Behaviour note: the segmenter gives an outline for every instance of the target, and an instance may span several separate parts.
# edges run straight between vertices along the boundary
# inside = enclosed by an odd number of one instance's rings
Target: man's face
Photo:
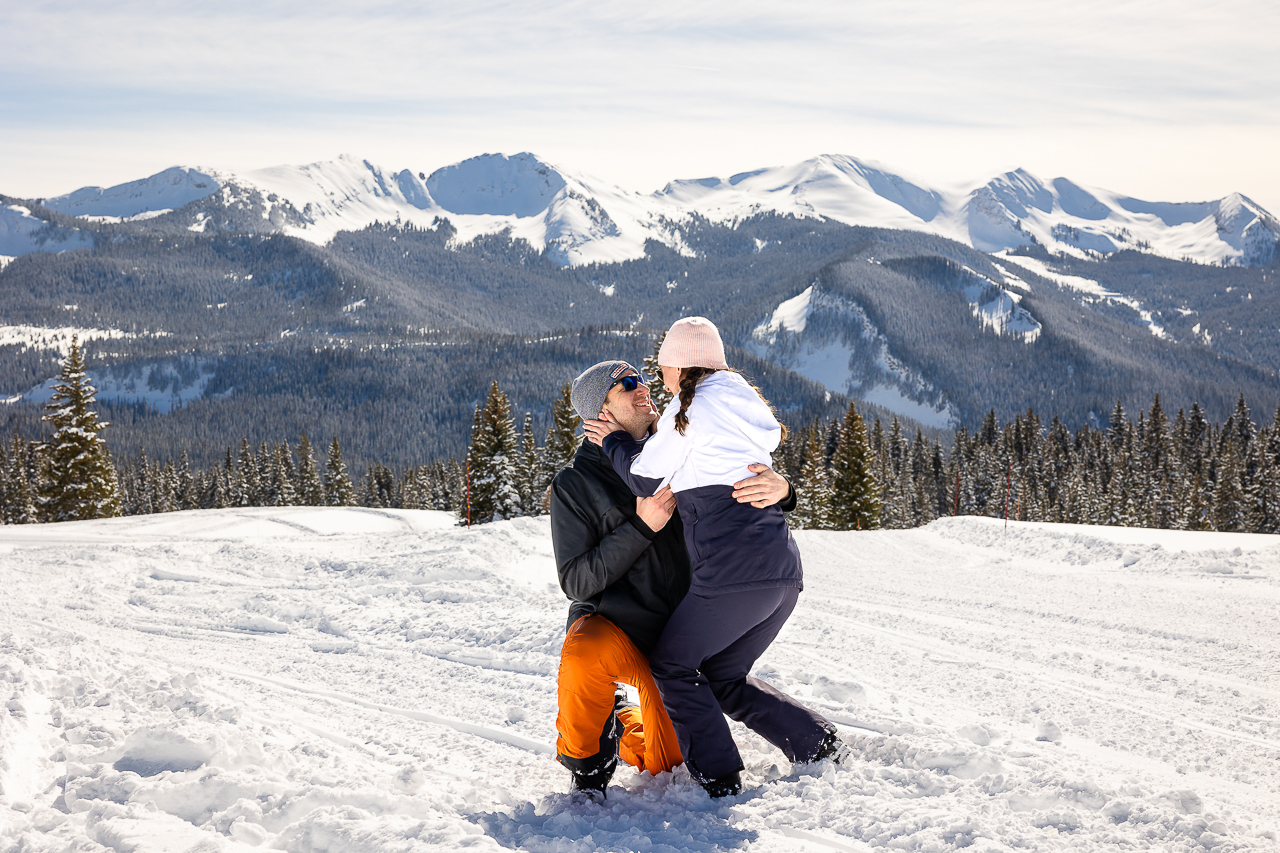
[[[609,390],[603,408],[625,429],[634,437],[638,439],[643,437],[658,417],[658,412],[649,395],[649,390],[645,384],[638,384],[633,391],[626,391],[621,384],[615,384]],[[619,379],[629,376],[639,376],[635,371],[626,371]]]

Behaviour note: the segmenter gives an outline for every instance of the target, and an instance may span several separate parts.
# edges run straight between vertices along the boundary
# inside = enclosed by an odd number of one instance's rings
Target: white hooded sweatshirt
[[[772,467],[771,453],[781,442],[782,429],[769,407],[754,388],[740,374],[722,370],[707,376],[697,386],[694,398],[686,411],[689,421],[684,436],[675,429],[675,416],[680,407],[679,398],[673,399],[660,418],[656,432],[644,443],[643,450],[631,465],[631,474],[661,480],[675,492],[713,485],[731,485],[754,474],[746,467],[754,462]]]

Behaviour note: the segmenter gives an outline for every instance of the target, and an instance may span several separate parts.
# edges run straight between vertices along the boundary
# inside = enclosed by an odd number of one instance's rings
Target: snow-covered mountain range
[[[1085,257],[1128,249],[1203,263],[1260,266],[1276,258],[1280,220],[1238,192],[1214,201],[1186,203],[1149,202],[1061,178],[1045,181],[1021,169],[974,182],[943,186],[912,178],[887,166],[842,155],[822,155],[794,165],[762,169],[728,177],[673,181],[655,193],[643,194],[549,164],[531,153],[485,154],[432,171],[390,170],[351,156],[303,166],[281,166],[249,172],[173,167],[153,176],[106,189],[87,187],[40,203],[64,215],[112,221],[147,219],[181,211],[191,231],[204,231],[215,219],[211,209],[234,210],[261,220],[262,227],[324,244],[340,231],[359,229],[375,221],[403,221],[431,228],[438,217],[450,220],[460,242],[507,230],[564,266],[642,258],[646,241],[653,240],[690,255],[680,224],[697,215],[715,222],[735,222],[762,212],[825,218],[853,225],[915,230],[940,235],[991,253],[1039,244],[1053,253]],[[55,236],[42,231],[27,209],[13,204],[0,209],[0,255],[70,248],[79,237],[64,228]]]

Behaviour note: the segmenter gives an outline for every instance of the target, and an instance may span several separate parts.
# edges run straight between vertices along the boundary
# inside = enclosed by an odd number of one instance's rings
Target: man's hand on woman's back
[[[757,508],[763,508],[783,501],[790,493],[790,485],[786,479],[769,467],[759,463],[753,463],[748,466],[755,476],[740,481],[734,484],[733,496],[739,503],[748,503]]]

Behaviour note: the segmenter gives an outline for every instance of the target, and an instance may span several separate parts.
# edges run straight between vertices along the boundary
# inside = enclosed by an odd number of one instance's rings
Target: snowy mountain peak
[[[222,186],[219,178],[211,171],[187,167],[175,166],[147,178],[121,184],[105,189],[98,187],[85,187],[65,195],[45,200],[44,206],[60,213],[75,216],[109,217],[115,219],[123,219],[175,209],[213,194]]]
[[[509,157],[502,154],[483,154],[437,170],[427,178],[426,187],[429,193],[444,210],[457,214],[529,217],[543,213],[551,203],[552,199],[566,187],[566,180],[557,170],[530,153],[524,152]]]

